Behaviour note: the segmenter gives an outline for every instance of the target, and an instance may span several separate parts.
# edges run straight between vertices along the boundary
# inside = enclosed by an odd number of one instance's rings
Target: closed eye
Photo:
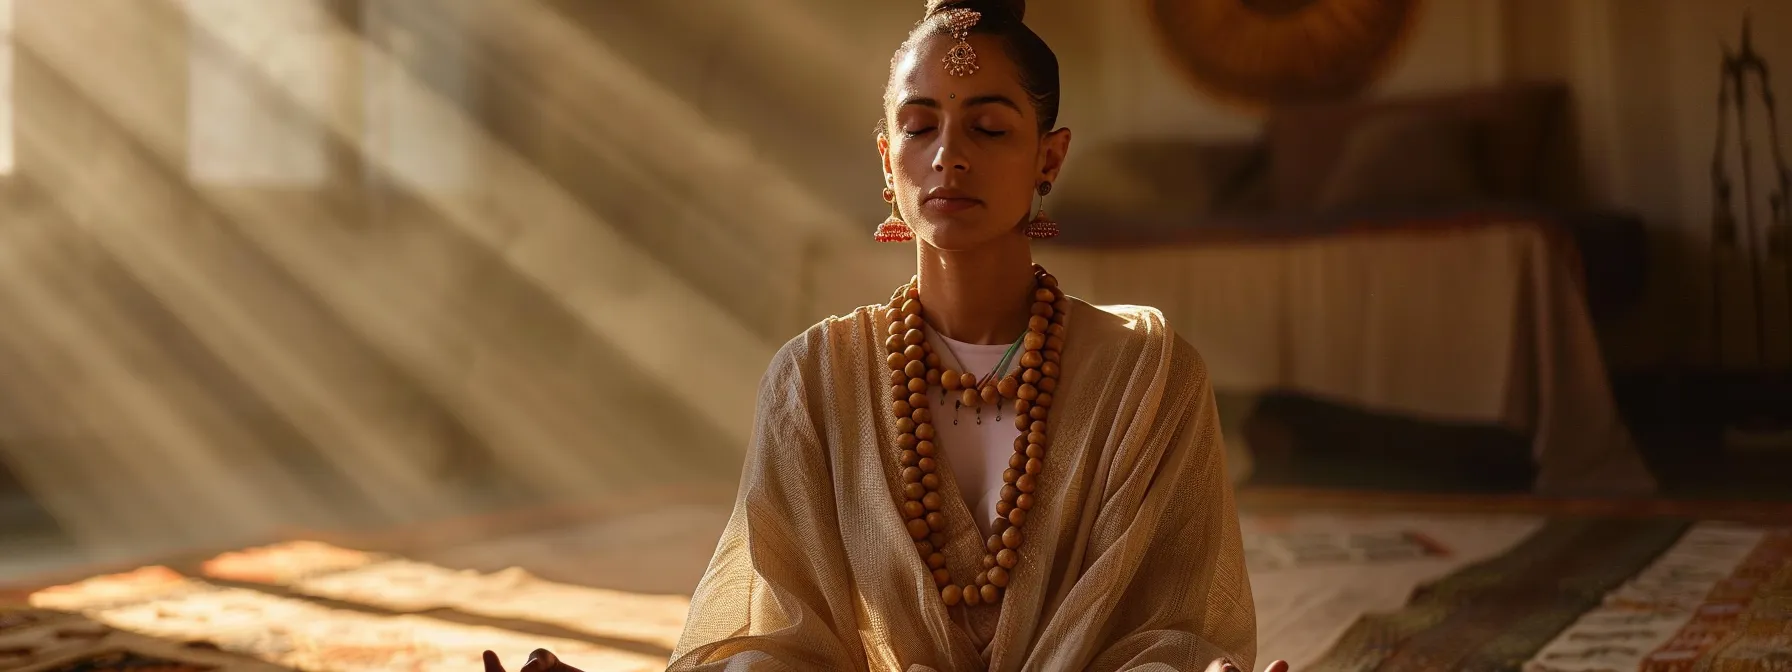
[[[905,130],[904,133],[905,137],[910,138],[915,138],[926,133],[930,132],[935,129],[932,127],[928,127],[912,130]]]
[[[992,138],[999,138],[1006,135],[1008,131],[1003,131],[984,129],[979,128],[978,131]]]

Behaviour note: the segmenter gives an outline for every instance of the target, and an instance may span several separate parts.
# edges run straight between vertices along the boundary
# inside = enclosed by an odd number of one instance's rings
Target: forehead
[[[926,97],[945,102],[955,96],[961,100],[984,95],[1001,94],[1017,102],[1027,100],[1020,84],[1018,68],[1009,57],[999,39],[988,35],[971,35],[969,41],[977,57],[978,70],[967,76],[955,76],[948,72],[944,60],[947,53],[956,42],[949,35],[938,34],[924,40],[897,62],[892,74],[893,99],[897,102],[914,97]]]

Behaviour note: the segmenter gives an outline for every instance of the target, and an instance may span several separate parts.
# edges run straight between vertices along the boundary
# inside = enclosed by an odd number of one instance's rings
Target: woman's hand
[[[538,649],[531,653],[528,660],[518,672],[583,672],[578,669],[560,662],[554,654],[545,649]],[[506,672],[495,652],[489,651],[484,652],[483,656],[485,672]]]
[[[1206,672],[1251,672],[1238,667],[1224,658],[1215,660],[1207,667]],[[1278,660],[1271,663],[1266,667],[1264,672],[1289,672],[1289,665],[1283,661]],[[491,672],[489,666],[487,672]]]

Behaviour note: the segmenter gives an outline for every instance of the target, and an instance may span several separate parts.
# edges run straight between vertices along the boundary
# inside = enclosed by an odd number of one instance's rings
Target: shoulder
[[[829,316],[812,325],[785,342],[774,355],[769,370],[804,368],[804,364],[818,364],[843,352],[857,352],[860,345],[870,333],[877,321],[878,312],[886,307],[879,305],[866,305],[842,315]]]
[[[1073,304],[1070,320],[1070,334],[1077,350],[1083,355],[1101,359],[1112,358],[1118,365],[1135,367],[1166,360],[1177,376],[1191,383],[1205,382],[1207,366],[1198,350],[1174,331],[1160,310],[1150,306],[1121,304],[1096,306],[1071,296]]]

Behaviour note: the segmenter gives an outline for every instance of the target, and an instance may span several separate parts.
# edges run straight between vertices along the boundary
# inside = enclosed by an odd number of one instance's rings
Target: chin
[[[995,242],[1012,233],[1008,227],[997,228],[967,223],[941,225],[934,225],[928,234],[921,236],[927,243],[940,250],[957,252],[973,250]]]

